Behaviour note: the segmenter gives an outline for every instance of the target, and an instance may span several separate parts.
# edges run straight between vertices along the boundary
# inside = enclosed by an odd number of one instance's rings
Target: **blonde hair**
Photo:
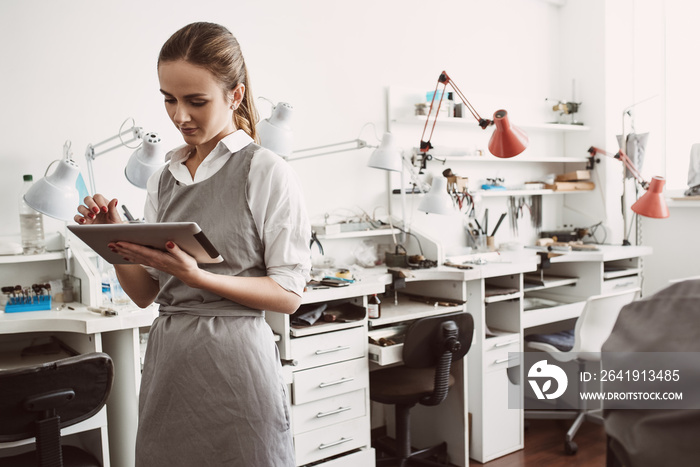
[[[180,60],[205,68],[221,83],[225,91],[233,90],[237,86],[242,83],[245,87],[244,95],[240,105],[233,114],[234,123],[236,127],[244,131],[257,142],[259,142],[255,126],[258,119],[258,115],[253,99],[247,68],[238,41],[228,29],[218,24],[205,22],[196,22],[183,27],[172,35],[161,48],[158,59],[158,66],[164,62]]]

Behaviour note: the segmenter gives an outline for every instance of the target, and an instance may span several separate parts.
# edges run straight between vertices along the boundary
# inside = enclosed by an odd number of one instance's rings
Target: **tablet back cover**
[[[145,223],[111,224],[69,225],[67,228],[103,258],[111,264],[133,264],[123,259],[120,255],[113,252],[108,247],[109,243],[120,241],[134,243],[161,250],[166,251],[165,244],[169,241],[176,243],[180,248],[195,258],[198,263],[216,263],[224,261],[210,241],[195,222],[170,222],[168,223]]]

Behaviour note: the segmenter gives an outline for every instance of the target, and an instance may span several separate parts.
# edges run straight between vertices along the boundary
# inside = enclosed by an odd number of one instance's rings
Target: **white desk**
[[[497,261],[464,270],[442,266],[432,269],[410,271],[412,277],[407,278],[404,293],[466,302],[464,306],[444,307],[413,302],[406,297],[400,297],[398,305],[394,305],[392,294],[386,294],[382,304],[382,318],[369,321],[370,335],[385,337],[381,333],[395,326],[423,317],[466,309],[475,319],[475,337],[466,360],[466,372],[461,364],[454,369],[458,383],[441,406],[425,408],[416,407],[412,434],[416,445],[422,447],[446,440],[452,464],[466,466],[470,457],[482,463],[523,448],[523,410],[508,409],[508,386],[519,383],[521,369],[507,358],[509,352],[523,352],[523,335],[544,326],[575,319],[579,315],[587,297],[639,286],[642,257],[651,254],[651,248],[602,245],[595,251],[572,251],[550,258],[552,265],[544,271],[545,277],[566,276],[570,279],[548,281],[546,287],[530,288],[523,278],[537,273],[539,259],[534,250],[500,255]],[[377,364],[390,365],[400,361],[400,348],[370,346],[371,368],[377,369]],[[523,303],[531,297],[556,298],[562,305],[548,308],[526,310]],[[508,293],[491,295],[492,290],[503,288]],[[469,413],[472,417],[472,433],[468,429]],[[434,420],[441,420],[441,429],[436,428]],[[386,416],[387,427],[391,425],[391,417]]]
[[[134,449],[137,424],[138,394],[141,376],[139,333],[139,328],[150,326],[157,315],[155,307],[121,312],[119,316],[107,317],[89,311],[83,304],[67,304],[75,310],[65,308],[59,311],[37,311],[0,314],[0,348],[6,351],[23,344],[32,337],[55,336],[80,353],[105,352],[113,359],[115,370],[114,384],[105,410],[94,417],[65,431],[64,434],[75,434],[86,447],[102,460],[105,466],[124,467],[134,466]],[[0,449],[15,447],[12,443],[0,444]],[[95,437],[92,432],[99,430],[99,436]],[[108,435],[109,443],[104,436]]]

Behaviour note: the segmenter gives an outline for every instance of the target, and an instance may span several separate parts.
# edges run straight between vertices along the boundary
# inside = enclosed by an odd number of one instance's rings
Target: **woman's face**
[[[242,99],[244,88],[242,84],[232,91],[225,93],[213,74],[207,70],[182,60],[159,63],[158,73],[161,91],[165,98],[165,106],[170,118],[181,133],[187,144],[207,149],[206,156],[222,138],[236,130],[233,120],[233,111],[232,106],[237,107]]]

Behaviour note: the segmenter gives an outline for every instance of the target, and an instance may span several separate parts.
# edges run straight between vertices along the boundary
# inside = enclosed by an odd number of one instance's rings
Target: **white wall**
[[[697,110],[700,106],[700,89],[698,85],[700,46],[700,37],[697,33],[696,19],[700,16],[700,3],[677,0],[665,0],[666,40],[667,99],[666,112],[668,116],[667,135],[667,154],[666,175],[668,188],[680,194],[687,188],[689,156],[691,145],[700,142],[700,114]]]
[[[164,112],[154,65],[160,47],[170,34],[186,23],[199,20],[220,22],[231,29],[241,42],[250,70],[254,94],[294,105],[296,149],[354,139],[365,123],[373,123],[379,136],[386,126],[385,90],[391,85],[433,90],[438,73],[445,68],[470,98],[480,95],[500,96],[505,100],[570,99],[572,78],[577,80],[577,99],[583,103],[579,118],[593,129],[567,140],[567,152],[579,153],[592,144],[612,149],[621,127],[621,108],[657,93],[664,80],[664,13],[683,11],[675,0],[569,0],[563,2],[536,0],[447,0],[437,4],[416,0],[360,0],[349,2],[263,0],[243,2],[204,0],[195,3],[175,1],[3,0],[0,4],[0,88],[4,91],[0,121],[0,161],[4,165],[0,175],[0,236],[18,235],[17,197],[24,172],[39,178],[51,161],[60,158],[64,141],[71,140],[76,161],[84,167],[84,147],[114,135],[128,116],[147,130],[159,132],[169,148],[182,141]],[[301,176],[312,221],[321,221],[325,213],[347,216],[362,210],[380,215],[387,211],[386,175],[366,167],[368,149],[291,163]],[[605,200],[594,194],[566,199],[563,222],[586,226],[607,215],[613,234],[606,241],[616,243],[621,239],[617,174],[621,164],[607,160],[600,171],[607,179]],[[129,185],[121,174],[129,151],[120,148],[95,162],[98,190],[119,198],[139,217],[145,193]],[[664,172],[664,164],[688,164],[664,154],[665,100],[662,89],[660,97],[639,106],[635,121],[639,131],[649,128],[653,138],[645,175]],[[419,223],[459,238],[460,223],[422,216]],[[669,128],[679,112],[691,126],[698,118],[692,103],[682,112],[668,110]],[[669,44],[681,44],[692,39],[689,27],[671,30]],[[660,234],[652,230],[643,239],[665,258]],[[677,49],[669,73],[684,64]],[[257,100],[262,117],[270,113],[267,102]],[[375,143],[371,126],[362,132],[362,138]],[[671,270],[670,260],[660,259],[660,270]],[[682,173],[669,177],[675,185],[682,185]],[[48,230],[62,227],[55,221],[47,220]],[[645,229],[663,228],[647,222]],[[492,109],[479,109],[487,118]],[[443,167],[435,165],[430,170],[439,173]],[[688,67],[679,72],[687,78]]]
[[[287,101],[295,107],[295,147],[303,148],[356,138],[365,122],[373,122],[380,136],[385,127],[385,88],[391,84],[432,88],[441,69],[448,69],[465,91],[478,89],[480,93],[522,96],[563,96],[570,88],[561,89],[556,71],[559,58],[558,6],[542,0],[501,0],[488,2],[449,0],[436,4],[414,0],[360,0],[349,2],[263,0],[244,2],[202,0],[197,2],[159,1],[3,0],[0,4],[0,86],[5,93],[0,120],[0,159],[4,167],[0,175],[0,192],[5,200],[0,205],[0,235],[18,234],[16,202],[23,172],[40,178],[49,162],[60,157],[64,140],[71,140],[76,161],[84,167],[84,147],[115,135],[127,116],[147,130],[159,132],[169,147],[182,142],[163,110],[155,69],[158,49],[171,33],[188,22],[199,20],[219,22],[230,28],[240,41],[249,67],[254,94],[276,101]],[[365,166],[370,151],[364,150],[291,163],[302,177],[311,216],[318,221],[326,212],[341,213],[387,209],[386,176]],[[122,148],[98,159],[95,164],[98,189],[125,202],[136,216],[142,213],[143,193],[122,179],[123,167],[129,151]],[[361,136],[374,143],[373,129],[366,127]],[[258,99],[261,115],[269,114],[269,105]]]

